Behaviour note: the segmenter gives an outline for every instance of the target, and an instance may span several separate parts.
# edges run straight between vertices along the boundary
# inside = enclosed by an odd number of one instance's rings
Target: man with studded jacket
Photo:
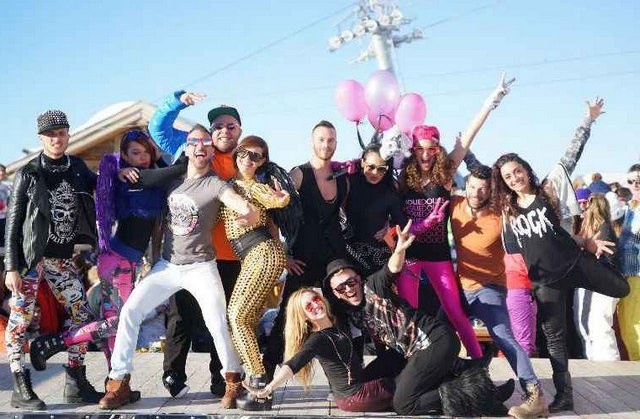
[[[5,283],[13,295],[11,302],[11,312],[6,332],[7,351],[14,387],[11,402],[12,406],[32,410],[46,409],[44,402],[32,391],[29,369],[25,368],[23,347],[25,342],[25,332],[33,317],[39,282],[43,279],[47,282],[58,301],[62,303],[73,324],[80,325],[90,320],[91,316],[81,278],[72,260],[75,243],[95,240],[95,212],[93,197],[97,177],[81,159],[65,154],[69,141],[69,126],[66,115],[58,110],[50,110],[37,117],[38,132],[44,150],[15,173],[14,194],[8,210],[6,230],[5,259],[6,272]],[[97,402],[101,396],[87,381],[83,363],[87,344],[69,347],[64,396],[66,402]]]

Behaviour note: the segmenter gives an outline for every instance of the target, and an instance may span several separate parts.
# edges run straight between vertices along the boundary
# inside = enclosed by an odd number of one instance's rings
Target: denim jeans
[[[506,304],[506,289],[496,285],[485,285],[478,289],[464,292],[469,308],[469,314],[482,320],[496,345],[505,355],[510,365],[520,380],[521,385],[525,388],[527,383],[537,382],[538,380],[533,370],[531,362],[527,354],[514,337]]]

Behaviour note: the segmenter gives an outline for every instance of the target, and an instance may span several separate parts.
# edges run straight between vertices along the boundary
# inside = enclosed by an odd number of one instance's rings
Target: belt
[[[266,227],[259,227],[245,233],[237,239],[229,241],[234,252],[239,259],[243,260],[251,249],[259,244],[273,238]]]

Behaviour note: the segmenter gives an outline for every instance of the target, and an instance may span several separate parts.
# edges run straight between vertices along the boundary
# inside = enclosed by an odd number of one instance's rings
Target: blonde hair
[[[335,323],[335,319],[331,313],[329,305],[326,299],[317,291],[311,288],[301,288],[293,293],[289,298],[286,308],[286,320],[284,328],[285,344],[284,359],[289,360],[298,353],[310,335],[312,330],[312,324],[307,320],[304,307],[302,302],[302,298],[307,292],[319,297],[325,305],[327,315],[332,322]],[[313,373],[313,364],[310,362],[299,370],[296,375],[306,390],[310,388]]]
[[[610,223],[611,217],[609,203],[603,194],[592,194],[588,200],[589,204],[587,210],[585,211],[580,230],[580,236],[585,237],[593,237],[605,223]]]

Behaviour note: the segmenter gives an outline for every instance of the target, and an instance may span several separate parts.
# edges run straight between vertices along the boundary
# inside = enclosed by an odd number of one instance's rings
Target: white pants
[[[611,361],[620,360],[616,337],[613,328],[613,319],[619,299],[607,296],[588,290],[577,288],[574,294],[574,318],[576,326],[583,340],[585,347],[585,354],[587,359],[597,361]]]
[[[147,276],[136,286],[121,310],[111,364],[112,369],[109,375],[111,379],[120,380],[133,370],[132,361],[140,326],[145,317],[161,303],[179,290],[185,289],[193,295],[200,306],[205,323],[212,336],[223,368],[221,372],[242,372],[239,357],[232,344],[227,321],[225,295],[215,260],[185,265],[176,265],[160,259],[154,266]]]

